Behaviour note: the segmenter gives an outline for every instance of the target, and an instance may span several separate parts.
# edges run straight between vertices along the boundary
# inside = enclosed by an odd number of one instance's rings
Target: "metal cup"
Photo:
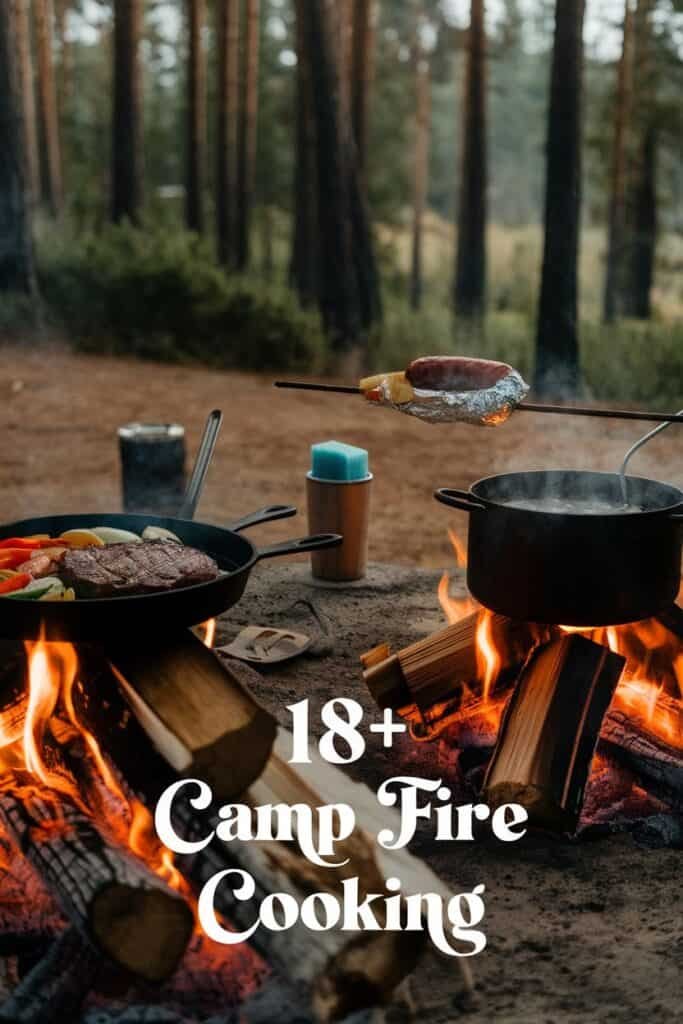
[[[343,542],[339,547],[311,552],[312,575],[316,578],[331,581],[350,581],[362,578],[366,574],[367,562],[369,513],[372,484],[372,473],[362,480],[345,482],[329,481],[314,478],[309,472],[307,479],[308,526],[311,533],[333,532],[343,535]]]
[[[119,428],[118,433],[122,475],[123,504],[125,511],[174,515],[185,494],[185,430],[180,424],[162,424],[130,423]]]

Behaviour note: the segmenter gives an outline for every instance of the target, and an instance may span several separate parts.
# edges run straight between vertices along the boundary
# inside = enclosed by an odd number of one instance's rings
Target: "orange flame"
[[[448,535],[455,554],[456,564],[459,568],[467,568],[467,550],[463,541],[453,529],[449,528]]]
[[[559,626],[563,632],[581,634],[626,658],[625,668],[612,705],[640,718],[650,731],[670,744],[683,748],[683,647],[680,640],[655,618],[620,626],[599,627],[591,626]],[[477,680],[481,687],[482,704],[493,716],[502,714],[502,704],[491,701],[491,694],[504,659],[493,634],[493,615],[485,608],[479,616],[475,637],[477,661]],[[452,624],[477,610],[478,606],[471,597],[455,598],[449,594],[450,577],[445,571],[438,586],[438,599],[447,621]],[[457,567],[464,568],[467,564],[466,547],[455,532],[449,529],[448,534]]]
[[[154,828],[152,815],[142,803],[125,792],[105,757],[95,736],[79,719],[74,702],[74,689],[78,676],[78,655],[73,645],[62,642],[47,642],[42,634],[38,641],[25,643],[28,660],[28,694],[22,706],[24,724],[16,725],[20,716],[16,709],[0,717],[0,786],[11,787],[16,796],[28,804],[36,797],[54,802],[55,820],[48,827],[62,828],[59,796],[66,797],[89,817],[94,817],[97,809],[97,825],[111,842],[128,848],[171,886],[189,896],[189,887],[174,866],[172,853],[160,843]],[[59,754],[49,758],[49,733],[57,750],[61,742],[80,738],[89,756],[89,771],[86,778],[75,779],[61,762]],[[27,772],[34,781],[24,783],[23,777]],[[21,771],[23,780],[18,781],[13,771]]]
[[[487,610],[483,610],[479,617],[475,637],[478,675],[482,678],[482,697],[484,704],[488,703],[491,692],[502,663],[501,657],[496,646],[492,629],[492,613]]]
[[[205,646],[211,649],[214,643],[216,630],[216,618],[212,618],[203,623],[203,627],[205,631],[202,639]]]
[[[566,632],[581,632],[594,642],[603,644],[626,659],[625,668],[613,700],[613,706],[641,719],[652,733],[672,745],[683,748],[683,704],[680,672],[683,667],[683,653],[680,640],[655,618],[622,626],[576,628],[563,626],[559,628]]]
[[[448,572],[444,572],[438,586],[438,597],[440,605],[449,624],[454,623],[477,610],[477,604],[469,595],[463,598],[456,598],[450,595],[450,577]],[[453,550],[457,567],[462,569],[467,567],[467,555],[464,543],[453,530],[449,529],[448,534]]]

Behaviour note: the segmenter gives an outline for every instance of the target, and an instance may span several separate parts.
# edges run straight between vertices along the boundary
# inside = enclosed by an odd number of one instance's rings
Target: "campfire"
[[[158,786],[168,771],[143,745],[135,752],[143,769],[127,781],[111,759],[111,749],[134,739],[117,693],[106,660],[96,652],[64,642],[46,642],[42,638],[18,648],[4,645],[0,726],[0,852],[2,859],[0,909],[7,964],[15,951],[25,969],[3,986],[8,1008],[20,1019],[69,1019],[91,992],[107,991],[107,1005],[137,990],[150,1000],[149,983],[155,983],[154,998],[179,1011],[187,1007],[208,1013],[245,998],[267,970],[259,956],[247,947],[225,949],[210,944],[195,923],[195,901],[188,871],[183,875],[157,837],[151,812],[133,788],[150,769]],[[111,748],[105,751],[97,736],[108,733]],[[209,622],[202,631],[210,642],[216,624]]]
[[[364,678],[380,707],[392,707],[405,719],[414,742],[436,742],[440,761],[447,763],[467,795],[482,794],[491,805],[518,801],[528,809],[532,823],[545,829],[584,835],[589,831],[632,830],[646,842],[676,845],[683,839],[680,814],[683,809],[683,617],[676,605],[660,617],[618,626],[519,623],[479,606],[470,596],[452,597],[450,575],[444,572],[437,592],[448,627],[394,654],[384,643],[363,656]],[[466,568],[465,546],[451,530],[450,537],[458,567]]]
[[[358,807],[358,827],[344,848],[361,896],[401,870],[427,891],[449,892],[429,869],[406,852],[383,854],[371,845],[370,799],[361,788],[311,750],[311,764],[296,770],[289,765],[292,737],[251,697],[233,663],[222,661],[207,645],[214,639],[214,621],[201,629],[106,651],[93,645],[39,640],[3,647],[0,725],[0,853],[3,867],[0,907],[6,961],[17,965],[4,990],[3,1020],[76,1019],[83,1003],[100,1006],[103,1020],[119,1006],[141,1005],[140,1021],[153,1003],[180,1014],[211,1016],[254,998],[276,1020],[282,1002],[300,1009],[302,1019],[336,1020],[361,1007],[385,1003],[424,951],[424,935],[413,931],[356,933],[338,928],[314,933],[301,920],[283,930],[259,929],[247,942],[219,946],[200,925],[197,895],[218,875],[243,870],[255,881],[253,900],[228,884],[214,890],[213,914],[223,928],[251,933],[259,904],[282,895],[300,905],[316,887],[339,897],[346,875],[326,866],[315,868],[302,852],[299,836],[253,843],[237,840],[217,846],[200,841],[216,824],[216,808],[199,811],[191,799],[173,807],[175,832],[196,848],[175,857],[158,839],[152,814],[162,793],[180,780],[195,779],[210,789],[216,804],[238,800],[253,807],[291,804],[314,809],[344,797]],[[459,962],[463,983],[472,986],[468,967]]]

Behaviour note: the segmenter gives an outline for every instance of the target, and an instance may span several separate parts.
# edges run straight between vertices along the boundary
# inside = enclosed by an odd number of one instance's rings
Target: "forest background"
[[[535,381],[536,393],[671,405],[681,398],[683,371],[683,2],[675,0],[240,0],[7,0],[0,15],[0,330],[6,339],[60,335],[86,351],[258,370],[325,373],[397,368],[418,353],[468,352],[506,359]]]

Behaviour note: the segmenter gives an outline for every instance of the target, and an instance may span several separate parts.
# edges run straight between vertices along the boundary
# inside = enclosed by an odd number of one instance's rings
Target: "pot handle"
[[[340,546],[343,540],[341,535],[333,533],[322,533],[267,546],[256,551],[257,560],[335,547]]]
[[[439,488],[434,493],[434,498],[442,504],[469,512],[482,512],[487,510],[484,505],[472,500],[471,492],[452,488]]]
[[[297,511],[296,507],[285,505],[269,505],[243,517],[230,524],[227,528],[233,532],[237,532],[255,525],[271,521],[296,515]]]

